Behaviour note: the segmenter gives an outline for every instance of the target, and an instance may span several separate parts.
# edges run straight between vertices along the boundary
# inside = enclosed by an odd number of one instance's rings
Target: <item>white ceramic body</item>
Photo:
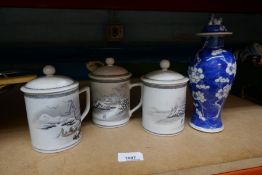
[[[140,106],[141,108],[142,103],[141,98],[138,105],[131,110],[130,109],[130,88],[137,86],[143,87],[141,83],[130,84],[129,80],[125,81],[115,82],[109,82],[93,81],[91,82],[92,102],[92,118],[94,123],[99,126],[104,127],[117,127],[123,125],[128,122],[130,117],[131,117],[133,112],[135,112]]]
[[[143,93],[142,124],[145,130],[158,135],[174,135],[178,133],[183,130],[184,126],[185,113],[186,95],[186,83],[182,85],[176,85],[169,87],[164,87],[144,84]]]
[[[89,87],[86,87],[81,90],[76,89],[64,92],[52,94],[25,94],[24,96],[31,138],[33,149],[40,152],[47,153],[59,152],[70,148],[79,143],[80,139],[80,132],[81,122],[87,114],[90,108],[90,96]],[[86,107],[82,115],[80,114],[79,93],[85,92],[86,90]]]

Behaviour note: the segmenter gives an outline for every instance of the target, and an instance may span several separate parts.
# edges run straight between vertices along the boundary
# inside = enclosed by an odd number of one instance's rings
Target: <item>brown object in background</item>
[[[119,41],[118,42],[123,40],[124,34],[124,26],[121,24],[109,24],[111,25],[107,25],[106,28],[106,40],[110,42],[115,42]]]
[[[22,76],[10,77],[0,78],[0,84],[1,86],[4,85],[16,84],[21,83],[25,83],[34,79],[38,76],[35,75],[26,75]]]

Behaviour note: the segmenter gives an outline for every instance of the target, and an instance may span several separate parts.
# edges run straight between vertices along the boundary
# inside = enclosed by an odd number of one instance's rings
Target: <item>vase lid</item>
[[[213,15],[211,15],[210,19],[207,25],[205,26],[204,27],[201,33],[197,33],[198,36],[203,36],[203,37],[208,36],[221,35],[219,36],[227,35],[231,35],[232,33],[233,32],[229,32],[226,27],[221,23],[223,23],[223,19],[220,17],[216,17]]]
[[[160,63],[161,70],[157,70],[149,73],[144,76],[141,77],[142,81],[146,83],[152,84],[163,85],[172,85],[183,84],[187,82],[188,80],[188,78],[179,73],[173,71],[168,69],[170,67],[170,63],[169,60],[162,60]]]
[[[131,77],[131,73],[128,72],[125,68],[115,65],[114,66],[115,61],[114,58],[109,57],[111,58],[106,58],[105,63],[106,61],[106,65],[98,68],[89,74],[89,77],[94,80],[107,81],[112,81],[125,80]]]
[[[54,67],[50,65],[46,65],[43,69],[43,74],[44,72],[45,76],[35,79],[27,83],[23,86],[21,87],[21,91],[25,93],[36,94],[41,94],[56,93],[64,91],[73,89],[77,87],[78,87],[78,83],[74,81],[74,80],[70,78],[65,76],[55,75],[55,69]]]

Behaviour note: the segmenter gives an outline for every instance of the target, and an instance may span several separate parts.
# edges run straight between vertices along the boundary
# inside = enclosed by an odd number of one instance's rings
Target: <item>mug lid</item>
[[[160,63],[161,70],[157,70],[150,73],[149,73],[141,78],[143,82],[152,84],[163,85],[174,85],[186,83],[188,80],[188,78],[179,73],[169,70],[167,69],[170,67],[170,63],[169,60],[162,60]]]
[[[51,93],[60,92],[76,88],[77,86],[78,88],[78,83],[71,79],[71,78],[65,76],[61,76],[55,75],[54,76],[55,70],[54,66],[48,65],[43,68],[43,72],[46,76],[41,77],[33,80],[27,83],[23,86],[21,87],[21,91],[25,93],[36,94]]]
[[[106,58],[105,63],[106,61],[106,66],[99,67],[99,68],[89,74],[90,79],[106,81],[119,80],[123,80],[127,79],[131,77],[131,73],[128,72],[125,68],[115,65],[114,66],[115,61],[114,58],[109,57],[111,58]]]

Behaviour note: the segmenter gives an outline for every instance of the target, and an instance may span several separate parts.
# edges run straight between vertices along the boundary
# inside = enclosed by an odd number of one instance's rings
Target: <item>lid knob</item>
[[[166,71],[170,66],[170,61],[168,60],[163,60],[160,62],[160,66],[163,71]]]
[[[114,58],[110,57],[108,59],[107,57],[105,61],[108,66],[112,66],[113,65],[115,61]]]
[[[50,65],[46,65],[43,69],[43,73],[47,76],[50,76],[54,75],[56,70],[55,70],[54,66]]]

